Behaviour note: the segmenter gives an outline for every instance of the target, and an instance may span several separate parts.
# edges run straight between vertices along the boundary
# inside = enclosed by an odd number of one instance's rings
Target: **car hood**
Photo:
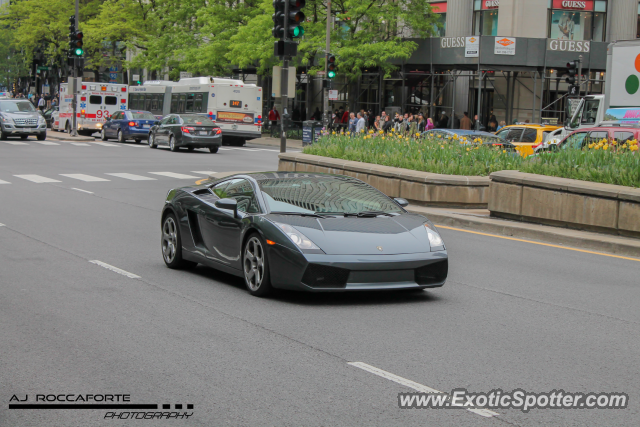
[[[327,254],[336,255],[384,255],[422,253],[430,251],[428,236],[424,224],[428,221],[424,216],[412,214],[403,214],[392,217],[381,216],[373,218],[339,217],[331,218],[318,218],[288,215],[275,215],[267,215],[271,221],[288,224],[292,226],[305,235]]]
[[[37,119],[41,115],[36,111],[32,112],[0,112],[4,117],[15,119],[16,118],[22,118],[27,119],[32,118]]]

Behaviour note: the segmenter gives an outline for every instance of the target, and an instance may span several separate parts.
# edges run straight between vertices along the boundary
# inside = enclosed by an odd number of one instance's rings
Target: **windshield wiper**
[[[345,218],[346,217],[353,216],[363,218],[376,217],[380,215],[390,216],[394,216],[392,214],[387,212],[381,211],[360,211],[362,212],[352,213],[344,213]]]
[[[271,214],[288,215],[292,215],[308,217],[321,218],[330,218],[327,216],[321,215],[317,213],[294,212],[289,212],[273,211],[269,213]]]

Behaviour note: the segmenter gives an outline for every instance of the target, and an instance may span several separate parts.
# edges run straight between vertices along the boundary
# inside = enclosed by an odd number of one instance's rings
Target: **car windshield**
[[[130,111],[130,116],[131,114],[132,119],[143,120],[156,120],[155,116],[149,112],[139,111]]]
[[[0,101],[0,111],[8,113],[25,112],[34,112],[35,109],[31,102],[26,100],[24,101]]]
[[[282,212],[319,213],[356,213],[366,211],[376,211],[398,213],[403,212],[396,203],[377,190],[365,183],[345,177],[328,177],[289,178],[264,180],[259,182],[260,188],[271,211]]]
[[[205,116],[193,115],[184,115],[180,116],[184,124],[198,125],[207,126],[213,126],[216,124],[212,120]]]

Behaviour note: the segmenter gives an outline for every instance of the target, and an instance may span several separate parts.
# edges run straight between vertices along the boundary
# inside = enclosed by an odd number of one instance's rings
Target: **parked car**
[[[552,132],[562,128],[560,126],[541,124],[525,124],[510,125],[503,127],[500,131],[496,132],[497,136],[506,140],[516,146],[516,150],[524,157],[525,157],[534,153],[534,146],[535,146],[546,141]]]
[[[115,112],[111,117],[107,117],[106,121],[103,125],[101,131],[101,138],[104,142],[110,138],[116,138],[118,142],[122,143],[132,139],[137,143],[148,140],[148,136],[151,128],[157,120],[151,112],[138,110],[125,110]]]
[[[178,151],[180,148],[184,147],[191,151],[197,148],[208,148],[211,153],[216,153],[222,144],[222,130],[208,116],[193,114],[170,114],[154,125],[150,130],[148,140],[150,148],[155,148],[159,145],[168,145],[172,152]]]
[[[466,138],[472,145],[474,140],[481,139],[483,145],[500,146],[509,151],[515,150],[515,145],[492,133],[480,131],[455,129],[450,130],[446,129],[432,129],[422,133],[423,136],[430,136],[446,138],[453,138],[456,134],[459,139]]]
[[[546,140],[533,146],[534,152],[535,153],[542,151],[548,151],[552,145],[556,145],[562,141],[568,134],[567,130],[563,127],[560,128],[553,131],[548,134]]]
[[[59,111],[59,107],[57,105],[51,107],[43,112],[43,115],[45,119],[48,128],[51,128],[54,118],[53,113]]]
[[[590,128],[583,128],[573,132],[567,136],[558,144],[556,149],[563,149],[574,148],[578,149],[583,148],[592,143],[596,143],[604,139],[609,143],[615,141],[617,146],[621,146],[628,142],[633,140],[637,141],[640,140],[640,128],[622,124],[610,126],[601,126]],[[553,147],[547,151],[554,151]]]
[[[22,139],[26,139],[30,135],[36,136],[38,140],[45,140],[46,136],[47,126],[45,118],[38,112],[31,102],[25,99],[2,99],[0,102],[0,139],[3,140],[10,136],[18,136]]]

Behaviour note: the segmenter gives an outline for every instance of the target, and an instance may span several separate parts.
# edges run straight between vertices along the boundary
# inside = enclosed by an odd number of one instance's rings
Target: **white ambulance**
[[[87,82],[82,82],[78,92],[76,113],[77,121],[77,130],[80,135],[90,135],[101,130],[106,119],[118,111],[128,109],[128,85],[107,83]],[[60,107],[59,112],[52,125],[53,130],[70,132],[72,125],[73,105],[72,107],[73,94],[69,93],[68,83],[61,83],[60,88]]]
[[[149,81],[144,83],[143,87],[148,87],[150,93],[153,86],[160,103],[161,95],[171,93],[170,102],[163,101],[163,115],[188,113],[207,114],[222,130],[223,142],[236,145],[243,145],[247,140],[261,138],[263,89],[253,84],[246,84],[240,80],[212,77],[181,78],[178,82]],[[145,94],[145,103],[147,98],[154,99]],[[160,88],[165,87],[166,91]]]

